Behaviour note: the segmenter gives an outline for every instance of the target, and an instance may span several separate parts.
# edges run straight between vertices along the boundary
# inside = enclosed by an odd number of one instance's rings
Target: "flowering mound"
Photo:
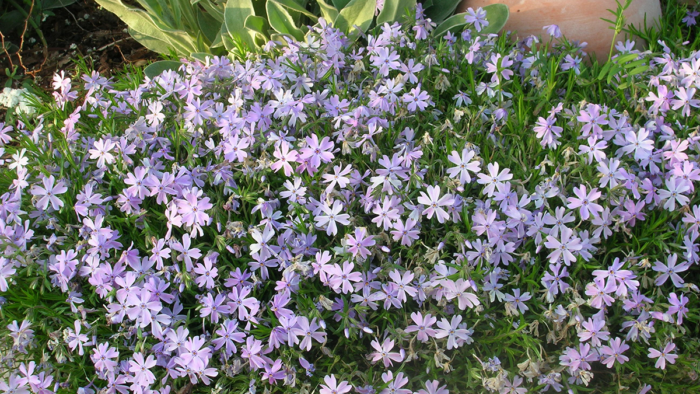
[[[586,71],[578,46],[558,45],[549,54],[533,49],[534,37],[514,47],[496,36],[477,35],[487,21],[472,11],[471,30],[435,42],[426,35],[433,27],[418,8],[414,25],[385,25],[363,46],[348,46],[342,34],[323,23],[304,43],[267,44],[265,54],[234,63],[225,58],[189,62],[149,80],[133,74],[115,82],[87,73],[78,89],[62,74],[55,77],[54,102],[14,126],[0,127],[0,139],[10,157],[2,162],[0,217],[2,321],[0,388],[8,393],[92,392],[113,393],[227,392],[416,393],[608,390],[692,387],[698,371],[697,263],[700,208],[693,184],[699,180],[696,89],[700,83],[700,56],[643,55],[623,46],[623,56],[647,66],[628,73],[610,73],[609,84]]]

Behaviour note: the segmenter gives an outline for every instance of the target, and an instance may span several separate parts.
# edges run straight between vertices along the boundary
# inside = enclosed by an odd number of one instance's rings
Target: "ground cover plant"
[[[220,57],[193,61],[149,79],[138,68],[111,81],[86,69],[77,77],[57,73],[52,96],[34,102],[35,114],[11,114],[1,127],[0,268],[0,389],[5,393],[136,393],[245,392],[356,393],[695,392],[699,390],[698,240],[700,209],[694,187],[700,178],[697,162],[700,55],[694,13],[676,5],[667,11],[660,38],[644,53],[625,42],[608,65],[585,65],[581,45],[564,41],[547,46],[558,34],[556,26],[547,27],[541,43],[533,37],[513,45],[506,36],[479,34],[488,22],[479,9],[468,13],[469,29],[434,38],[419,6],[408,24],[385,25],[352,46],[341,32],[324,23],[304,42],[268,43],[264,52],[239,62]]]

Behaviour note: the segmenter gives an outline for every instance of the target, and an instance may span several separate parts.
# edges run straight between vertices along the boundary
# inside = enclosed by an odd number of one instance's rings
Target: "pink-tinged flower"
[[[594,217],[598,217],[599,213],[603,211],[603,207],[601,205],[592,203],[603,195],[594,187],[589,193],[586,193],[586,186],[581,184],[579,188],[574,187],[574,192],[578,198],[570,197],[566,199],[569,201],[568,208],[573,209],[579,208],[580,215],[583,220],[587,220],[591,215]]]
[[[102,169],[105,165],[114,163],[115,160],[114,155],[111,154],[111,151],[117,144],[109,140],[100,139],[94,142],[94,149],[89,150],[90,155],[90,159],[97,159],[97,167]]]
[[[283,365],[281,360],[277,358],[271,366],[269,363],[264,366],[265,370],[261,373],[263,380],[267,380],[269,384],[274,385],[278,383],[276,382],[285,378],[286,374],[284,370],[282,370]]]
[[[367,249],[377,244],[373,236],[367,234],[366,228],[362,227],[356,227],[354,233],[354,237],[351,233],[346,235],[347,241],[348,251],[353,254],[353,257],[357,258],[358,254],[362,260],[366,259],[371,253],[369,249]]]
[[[197,225],[200,226],[207,225],[210,219],[209,215],[205,212],[214,206],[210,203],[210,199],[206,196],[200,199],[203,195],[203,191],[195,187],[194,188],[184,190],[183,195],[184,199],[179,199],[175,201],[178,208],[178,214],[181,215],[183,223],[189,226]]]
[[[616,287],[613,281],[606,282],[603,278],[595,277],[593,283],[587,284],[585,294],[592,298],[589,299],[589,303],[593,308],[602,309],[606,306],[611,306],[614,299],[610,294],[616,292]]]
[[[192,266],[194,261],[201,257],[201,253],[200,249],[196,248],[191,248],[191,238],[189,234],[184,234],[182,239],[182,243],[178,242],[177,241],[171,244],[171,248],[177,252],[180,252],[176,259],[179,261],[184,261],[187,272],[188,271],[192,270]]]
[[[321,162],[327,163],[333,160],[334,156],[332,152],[334,144],[329,137],[325,137],[319,142],[317,134],[313,134],[309,137],[306,137],[307,146],[301,149],[299,157],[301,159],[307,160],[311,166],[316,168],[320,166]]]
[[[352,386],[345,381],[338,383],[334,375],[326,375],[324,378],[324,383],[326,384],[321,384],[320,394],[344,394],[349,392],[352,390]]]
[[[146,359],[141,352],[133,354],[133,360],[128,361],[130,365],[129,372],[133,373],[134,375],[131,381],[136,384],[143,387],[147,387],[155,382],[155,375],[149,370],[156,365],[156,359],[150,354]]]
[[[639,161],[650,157],[654,147],[654,143],[653,140],[647,139],[649,133],[646,129],[642,128],[637,132],[629,131],[625,133],[626,144],[621,148],[624,153],[633,154],[634,158]]]
[[[210,255],[204,258],[204,264],[199,263],[195,266],[194,271],[198,276],[195,281],[199,287],[206,286],[207,289],[212,289],[215,285],[214,278],[216,278],[218,273],[218,269],[212,265],[217,263],[216,262],[218,255],[219,254],[215,252]]]
[[[247,337],[246,344],[242,347],[241,358],[248,359],[251,370],[257,370],[263,368],[267,364],[268,358],[263,355],[262,341],[255,339],[252,335]]]
[[[322,344],[326,342],[326,335],[321,326],[317,323],[315,318],[311,321],[307,318],[302,316],[297,319],[297,323],[296,327],[292,329],[293,334],[302,338],[300,345],[300,348],[307,351],[311,350],[312,344],[312,339]]]
[[[577,260],[573,253],[582,249],[582,245],[580,239],[574,236],[574,231],[565,226],[561,230],[560,240],[550,235],[547,236],[545,246],[553,251],[548,256],[550,263],[556,263],[561,260],[568,266],[573,262]]]
[[[487,19],[487,13],[484,9],[480,7],[475,11],[473,8],[469,7],[467,11],[464,16],[466,23],[473,24],[477,32],[481,32],[481,30],[489,25],[489,21]]]
[[[689,301],[688,297],[681,293],[679,298],[675,293],[671,293],[668,298],[669,304],[668,314],[672,315],[677,313],[676,325],[683,325],[683,320],[685,316],[690,310],[686,307]]]
[[[605,320],[596,318],[594,319],[590,318],[582,323],[582,330],[578,334],[580,341],[583,342],[590,340],[593,347],[601,347],[601,340],[609,340],[609,331],[604,331],[605,325]]]
[[[413,332],[417,332],[417,339],[422,342],[427,342],[430,338],[435,336],[436,332],[432,327],[438,320],[429,313],[424,316],[418,312],[411,313],[411,318],[416,325],[410,325],[406,327],[405,332],[409,333]]]
[[[160,300],[152,300],[152,293],[146,289],[142,289],[140,292],[132,291],[129,295],[127,301],[128,308],[127,308],[126,312],[130,319],[137,321],[142,328],[148,326],[152,321],[153,316],[163,308]]]
[[[14,264],[12,260],[9,260],[4,257],[0,257],[0,292],[4,292],[8,290],[8,284],[7,279],[16,273],[16,269],[14,268]]]
[[[625,342],[619,338],[615,338],[609,341],[609,345],[600,347],[601,358],[601,362],[609,368],[613,368],[612,367],[616,361],[620,364],[624,364],[625,362],[630,361],[628,357],[622,354],[630,348]]]
[[[392,280],[392,282],[395,286],[397,293],[397,297],[400,301],[405,302],[407,301],[406,294],[412,297],[412,298],[416,296],[418,292],[415,287],[411,286],[410,284],[414,277],[413,272],[409,271],[404,272],[402,276],[398,270],[394,269],[389,275]]]
[[[197,336],[188,338],[188,339],[184,346],[184,348],[181,352],[179,357],[184,361],[185,365],[189,366],[196,371],[202,371],[207,365],[211,356],[211,349],[207,347],[203,347],[207,340],[199,336]]]
[[[385,367],[394,366],[392,361],[401,362],[403,361],[405,354],[404,350],[402,349],[398,352],[391,352],[394,346],[394,341],[388,338],[387,337],[381,345],[376,339],[371,342],[372,347],[377,351],[370,354],[372,363],[375,363],[382,359]]]
[[[405,224],[399,219],[395,222],[393,228],[395,229],[391,231],[394,241],[401,240],[401,244],[405,246],[410,246],[413,242],[413,241],[418,239],[420,231],[414,229],[417,223],[412,218],[407,218]]]
[[[693,98],[696,92],[696,89],[691,87],[687,89],[687,91],[685,87],[679,87],[675,94],[678,99],[676,100],[672,100],[672,106],[673,110],[677,110],[682,108],[681,114],[686,117],[690,116],[691,112],[690,107],[700,108],[700,100]]]
[[[235,320],[226,320],[216,332],[218,338],[212,340],[212,343],[217,351],[224,346],[226,359],[238,351],[235,343],[241,343],[245,341],[246,337],[245,333],[238,331],[238,322]]]
[[[593,104],[589,104],[585,110],[581,110],[580,114],[577,118],[578,121],[584,124],[581,131],[582,136],[587,137],[590,135],[601,137],[603,133],[601,126],[608,124],[607,115],[606,113],[601,114],[600,112],[602,108],[598,105]]]
[[[529,292],[526,292],[522,294],[520,289],[514,289],[513,294],[514,295],[508,294],[505,295],[505,301],[512,304],[514,309],[518,309],[522,315],[529,309],[524,303],[532,298]]]
[[[447,172],[451,177],[460,180],[461,184],[465,184],[471,182],[472,179],[469,173],[470,171],[475,174],[480,172],[481,168],[479,162],[473,159],[475,155],[475,151],[465,148],[464,147],[461,156],[454,150],[448,157],[449,161],[456,165],[456,167],[449,168]]]
[[[442,280],[441,282],[446,292],[445,296],[448,300],[457,299],[459,309],[464,311],[467,307],[472,308],[481,304],[476,295],[468,290],[473,288],[472,282],[461,278],[456,281],[454,281],[447,279]]]
[[[488,174],[483,173],[479,173],[477,182],[485,186],[482,193],[486,194],[490,197],[492,197],[496,189],[496,187],[503,186],[504,182],[505,182],[513,178],[513,176],[508,168],[499,173],[499,163],[491,163],[487,165]]]
[[[553,25],[549,25],[542,27],[544,31],[545,29],[547,34],[554,38],[559,38],[563,35],[558,25],[552,24]]]
[[[78,354],[83,355],[84,353],[83,346],[88,344],[88,336],[85,334],[81,334],[81,325],[80,320],[75,320],[74,323],[75,331],[68,329],[69,334],[67,340],[69,347],[74,351],[77,347],[79,350]]]
[[[278,159],[269,167],[276,172],[280,170],[280,169],[284,169],[285,176],[289,177],[293,173],[293,169],[290,163],[296,162],[299,156],[297,150],[290,150],[290,146],[286,141],[282,141],[281,145],[276,147],[273,156]]]
[[[466,323],[460,324],[462,320],[462,315],[453,315],[450,323],[447,319],[443,318],[437,324],[439,328],[434,338],[448,338],[447,345],[447,350],[460,347],[465,343],[469,344],[473,342],[471,335],[473,334],[473,330],[466,328]]]
[[[247,137],[241,138],[237,135],[232,137],[225,140],[223,144],[223,149],[224,157],[228,162],[233,163],[234,161],[243,162],[248,157],[248,153],[246,149],[249,145],[249,141]]]
[[[439,222],[442,223],[449,219],[449,214],[441,207],[446,206],[452,206],[454,203],[454,198],[451,194],[447,194],[441,197],[440,196],[440,186],[427,186],[427,194],[421,190],[421,196],[418,197],[418,202],[428,207],[423,211],[423,215],[427,215],[428,219],[431,219],[434,214],[435,214]]]
[[[318,227],[326,227],[326,231],[327,235],[336,235],[338,231],[336,222],[345,225],[349,224],[350,215],[340,213],[344,208],[341,202],[337,200],[335,200],[332,207],[322,204],[321,208],[323,212],[323,215],[319,215],[314,218]]]
[[[661,286],[670,278],[676,288],[683,287],[684,281],[678,274],[678,273],[686,271],[691,265],[687,262],[676,265],[678,257],[676,253],[675,253],[668,257],[667,264],[665,265],[658,260],[652,268],[654,271],[662,273],[655,281],[655,286]]]
[[[421,389],[416,392],[416,394],[449,394],[449,390],[448,390],[446,385],[440,386],[440,382],[436,380],[430,381],[425,381],[425,389]]]
[[[536,132],[537,138],[541,139],[540,143],[543,148],[547,146],[550,148],[556,148],[559,144],[558,138],[561,137],[562,127],[556,126],[555,127],[556,119],[554,116],[550,116],[546,119],[540,116],[537,122],[537,126],[532,129]]]
[[[435,104],[430,100],[430,95],[426,91],[422,91],[420,84],[418,86],[412,89],[409,93],[405,93],[402,97],[402,101],[408,104],[407,107],[410,112],[415,112],[418,108],[421,112],[427,107]]]
[[[344,169],[340,166],[335,165],[333,169],[335,173],[331,174],[326,174],[322,175],[323,182],[329,184],[326,188],[326,193],[330,193],[334,188],[337,183],[340,189],[344,189],[350,182],[350,178],[348,176],[353,170],[351,165],[347,165]]]
[[[232,301],[227,303],[232,314],[238,312],[238,318],[241,320],[247,320],[259,310],[260,302],[254,297],[247,297],[251,292],[251,288],[248,286],[240,286],[232,288],[232,289],[228,296]]]
[[[675,362],[678,357],[678,355],[672,353],[676,347],[673,342],[670,342],[665,345],[664,350],[660,351],[649,347],[649,358],[658,358],[655,364],[655,368],[665,369],[667,362],[671,364],[675,364]]]
[[[670,211],[674,211],[676,207],[676,201],[680,206],[684,206],[689,203],[690,199],[682,194],[690,191],[690,186],[683,182],[679,181],[677,177],[672,177],[666,180],[666,189],[659,189],[658,194],[661,200],[666,200],[664,208]]]
[[[54,175],[47,177],[43,177],[42,182],[44,187],[33,185],[31,191],[32,195],[40,197],[36,203],[36,207],[41,210],[46,210],[50,203],[54,210],[60,209],[65,203],[56,196],[64,193],[68,190],[63,181],[59,181],[56,185]]]
[[[377,216],[371,220],[379,227],[383,227],[384,231],[389,230],[392,226],[392,222],[400,218],[399,211],[396,207],[397,202],[396,202],[388,197],[384,197],[383,203],[381,205],[378,201],[372,211]]]
[[[335,292],[340,290],[344,294],[354,291],[351,282],[358,282],[362,281],[362,274],[359,272],[353,272],[354,263],[348,261],[344,261],[342,269],[338,264],[336,264],[326,272],[330,275],[329,283]]]

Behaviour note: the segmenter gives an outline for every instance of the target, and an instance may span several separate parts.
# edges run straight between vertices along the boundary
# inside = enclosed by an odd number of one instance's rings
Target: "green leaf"
[[[332,0],[332,2],[335,8],[339,10],[341,10],[349,4],[351,0]]]
[[[317,0],[322,16],[328,23],[332,23],[337,18],[338,14],[338,10],[334,7],[328,4],[323,0]]]
[[[243,25],[247,17],[254,14],[253,5],[251,0],[228,0],[224,12],[225,25],[230,36],[231,40],[225,40],[224,43],[228,42],[229,44],[234,43],[236,39],[248,47],[248,50],[256,50],[256,45],[254,39],[254,34]]]
[[[426,8],[425,15],[430,18],[431,18],[433,22],[439,24],[452,15],[461,1],[451,0],[432,0],[432,7]]]
[[[376,6],[376,0],[351,0],[340,12],[334,22],[334,26],[349,36],[353,30],[355,37],[359,36],[357,29],[353,26],[358,26],[363,34],[369,28],[373,20]]]
[[[218,35],[220,31],[222,23],[220,22],[210,14],[197,9],[196,12],[198,25],[201,31],[208,40],[210,44],[216,41]]]
[[[270,27],[266,19],[259,16],[252,15],[247,17],[244,23],[245,27],[253,31],[259,35],[266,40],[269,40],[269,36],[268,31]]]
[[[479,32],[479,34],[490,34],[499,32],[505,25],[509,16],[509,10],[507,6],[502,4],[493,4],[482,8],[487,12],[486,18],[490,24]],[[440,37],[448,31],[452,31],[455,32],[467,24],[465,17],[466,13],[459,13],[447,19],[434,30],[432,34],[436,37]]]
[[[383,9],[376,18],[376,24],[381,25],[386,22],[391,23],[394,21],[403,22],[406,20],[406,11],[414,10],[416,6],[416,0],[385,0]]]
[[[295,26],[292,17],[286,9],[275,0],[268,0],[266,4],[267,16],[271,27],[280,34],[285,34],[291,36],[300,41],[304,39],[304,32]]]
[[[192,58],[197,59],[205,63],[206,63],[207,59],[212,57],[212,55],[211,53],[201,52],[195,52],[190,55]]]
[[[637,67],[630,71],[627,75],[629,76],[633,76],[644,72],[648,70],[650,66],[646,65],[642,65],[644,66]]]
[[[144,69],[144,73],[148,78],[152,79],[158,76],[165,71],[170,70],[177,71],[182,64],[182,63],[178,61],[166,60],[155,62],[149,65]]]
[[[276,2],[285,7],[305,15],[312,19],[314,22],[318,20],[318,16],[305,9],[305,8],[294,0],[275,0]]]
[[[600,80],[604,79],[607,74],[612,66],[612,64],[611,62],[607,62],[602,68],[599,74],[597,79]]]

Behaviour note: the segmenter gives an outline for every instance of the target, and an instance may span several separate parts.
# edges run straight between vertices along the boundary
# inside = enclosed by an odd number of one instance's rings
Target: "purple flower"
[[[338,383],[334,375],[326,375],[324,378],[324,384],[319,385],[321,386],[320,394],[343,394],[347,393],[351,391],[353,387],[345,381]]]
[[[414,230],[417,222],[410,218],[407,218],[405,224],[399,219],[395,222],[393,227],[395,230],[391,231],[394,241],[401,240],[401,244],[405,246],[410,246],[413,242],[419,238],[419,230]]]
[[[652,268],[654,271],[662,273],[655,281],[655,286],[661,286],[670,278],[676,288],[683,287],[684,281],[677,273],[683,272],[689,269],[690,264],[687,262],[676,265],[678,257],[676,253],[675,253],[668,257],[666,265],[659,261],[658,260]]]
[[[427,194],[422,191],[420,192],[421,196],[417,198],[419,203],[428,207],[423,211],[423,215],[427,215],[428,219],[431,219],[434,214],[435,214],[439,222],[442,223],[449,219],[449,214],[441,207],[446,206],[450,206],[454,204],[454,198],[451,194],[447,194],[441,197],[440,196],[440,186],[427,186]]]
[[[409,93],[405,93],[402,97],[402,101],[408,104],[407,107],[410,112],[414,112],[418,109],[422,111],[429,106],[435,105],[430,99],[430,95],[425,91],[421,91],[421,85],[419,84],[418,86],[412,89]]]
[[[594,188],[587,194],[585,185],[580,185],[579,188],[574,187],[574,192],[578,198],[571,197],[567,198],[569,203],[567,207],[570,209],[574,209],[579,208],[581,219],[586,220],[591,216],[598,217],[599,213],[603,211],[603,207],[601,205],[592,203],[603,195],[595,188]]]
[[[543,30],[546,30],[546,33],[552,37],[556,38],[560,38],[562,35],[561,31],[558,25],[548,25],[543,27]]]
[[[480,7],[475,11],[473,8],[469,7],[464,17],[467,24],[473,24],[477,32],[481,32],[483,28],[489,25],[489,21],[487,19],[487,13],[484,9]]]
[[[316,319],[309,321],[308,318],[302,316],[297,319],[297,326],[291,330],[298,337],[302,338],[300,345],[300,348],[307,351],[311,350],[312,344],[312,339],[322,344],[326,342],[326,333],[322,329],[320,325],[316,323]]]
[[[404,360],[405,354],[402,348],[399,352],[391,352],[394,346],[394,341],[388,338],[387,337],[381,345],[377,340],[372,340],[371,345],[376,351],[370,354],[372,363],[376,363],[380,360],[382,360],[385,367],[394,366],[392,361],[401,362]]]
[[[52,174],[48,177],[43,177],[42,179],[43,187],[34,185],[31,190],[31,194],[40,198],[36,203],[36,207],[42,210],[46,210],[50,203],[54,210],[60,209],[65,203],[56,196],[65,193],[68,189],[61,180],[55,184],[55,179]]]
[[[422,342],[427,342],[430,338],[435,336],[436,330],[432,329],[432,326],[437,322],[437,318],[434,317],[429,313],[424,316],[419,312],[411,312],[411,318],[416,325],[410,325],[406,327],[405,332],[409,333],[413,332],[417,332],[417,339]]]
[[[653,348],[649,348],[648,358],[657,358],[655,365],[656,368],[665,369],[667,362],[671,364],[675,364],[675,362],[678,357],[678,355],[672,353],[676,347],[673,342],[667,343],[662,351],[657,350]]]
[[[362,227],[357,227],[354,231],[354,237],[351,233],[346,235],[347,239],[348,251],[354,255],[352,256],[357,258],[358,254],[362,260],[366,259],[371,253],[369,249],[368,249],[376,244],[373,236],[367,234],[366,228]]]
[[[619,362],[617,363],[622,364],[630,360],[627,356],[621,355],[630,348],[626,343],[619,338],[615,338],[609,341],[609,345],[600,347],[601,358],[601,362],[609,368],[612,368],[615,362]]]
[[[128,361],[130,365],[129,369],[134,375],[131,381],[136,384],[143,387],[148,387],[155,382],[155,375],[149,370],[156,365],[156,359],[150,354],[146,359],[142,353],[138,352],[133,354],[133,360]]]
[[[466,328],[466,324],[460,324],[462,320],[462,316],[458,315],[453,315],[450,323],[447,319],[443,318],[437,324],[439,328],[434,338],[448,338],[447,343],[447,349],[449,350],[455,348],[461,347],[463,343],[472,343],[473,341],[471,337],[473,330]]]
[[[336,235],[338,231],[336,222],[346,225],[350,224],[350,215],[339,213],[344,209],[341,201],[335,200],[331,208],[325,204],[321,204],[321,209],[324,215],[319,215],[314,218],[318,227],[326,227],[326,231],[327,235]]]

